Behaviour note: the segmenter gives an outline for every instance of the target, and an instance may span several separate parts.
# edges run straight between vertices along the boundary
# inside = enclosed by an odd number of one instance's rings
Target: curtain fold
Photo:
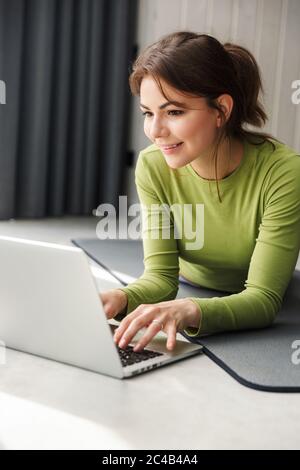
[[[124,190],[122,183],[126,168],[131,100],[128,82],[130,66],[133,60],[137,12],[137,0],[0,0],[0,79],[6,82],[6,105],[0,105],[0,218],[37,217],[72,215],[91,215],[93,209],[103,202],[118,205],[118,197]]]

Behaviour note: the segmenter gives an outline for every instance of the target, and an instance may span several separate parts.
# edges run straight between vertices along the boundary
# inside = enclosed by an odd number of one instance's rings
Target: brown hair
[[[217,186],[219,201],[222,202],[220,197],[217,174],[217,157],[219,145],[225,137],[232,138],[245,139],[254,144],[258,145],[268,140],[275,150],[274,143],[268,139],[278,140],[269,134],[249,131],[243,128],[244,123],[258,127],[262,127],[267,120],[267,116],[258,98],[259,92],[263,90],[259,68],[254,57],[246,48],[230,43],[221,44],[217,39],[209,35],[185,31],[180,31],[162,37],[160,40],[149,46],[139,55],[133,64],[129,80],[130,89],[133,95],[139,96],[142,79],[147,75],[151,75],[155,80],[165,98],[169,99],[163,89],[159,79],[162,79],[174,88],[186,94],[205,98],[207,105],[220,111],[222,119],[222,123],[217,136],[213,158],[215,162],[215,179]],[[227,122],[223,110],[218,104],[216,100],[222,94],[229,94],[233,100],[233,107]],[[255,137],[260,139],[255,141]]]

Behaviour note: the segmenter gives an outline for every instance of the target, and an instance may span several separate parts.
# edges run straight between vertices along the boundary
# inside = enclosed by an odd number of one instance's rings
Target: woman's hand
[[[99,295],[103,304],[103,307],[107,318],[110,319],[114,318],[117,314],[123,311],[127,305],[128,300],[126,293],[119,289],[111,289],[106,291],[105,291],[100,294]]]
[[[173,350],[176,345],[176,333],[188,327],[199,327],[201,316],[200,310],[196,303],[189,299],[176,299],[178,300],[166,301],[154,304],[142,304],[124,318],[120,323],[119,327],[115,330],[114,339],[115,343],[124,350],[139,330],[145,327],[148,327],[145,333],[135,346],[133,351],[138,351],[144,348],[161,329],[168,335],[167,346],[168,350]]]

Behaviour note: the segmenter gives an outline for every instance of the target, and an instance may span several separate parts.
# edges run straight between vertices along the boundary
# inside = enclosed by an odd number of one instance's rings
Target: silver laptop
[[[65,363],[117,378],[127,378],[196,354],[202,351],[202,346],[183,340],[177,340],[175,349],[171,352],[166,349],[167,336],[161,331],[141,352],[134,352],[133,348],[145,330],[140,330],[124,351],[113,342],[114,331],[118,323],[114,320],[107,320],[99,294],[96,280],[92,273],[91,266],[87,257],[82,249],[70,246],[11,237],[0,236],[0,339],[7,347]]]

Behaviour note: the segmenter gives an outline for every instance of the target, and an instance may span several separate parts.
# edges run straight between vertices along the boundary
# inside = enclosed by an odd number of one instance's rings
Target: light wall
[[[137,39],[140,52],[145,47],[164,35],[177,30],[187,30],[211,34],[222,42],[231,41],[248,48],[254,55],[257,60],[261,70],[265,95],[263,101],[269,120],[263,130],[269,132],[300,152],[300,104],[293,104],[291,97],[293,90],[291,86],[294,80],[300,80],[300,0],[139,0],[139,13]],[[140,151],[151,143],[143,134],[143,118],[138,106],[138,99],[134,97],[134,104],[132,113],[131,148],[135,153],[135,161]],[[127,175],[128,203],[132,203],[138,201],[134,183],[134,168],[130,168]]]

